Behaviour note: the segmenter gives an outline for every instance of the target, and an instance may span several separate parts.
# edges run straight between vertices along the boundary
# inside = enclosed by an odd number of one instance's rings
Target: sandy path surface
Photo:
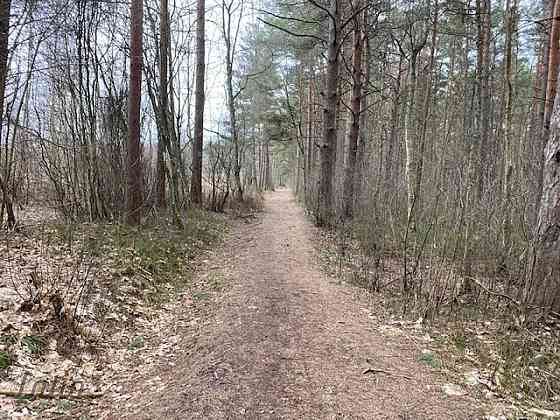
[[[267,194],[265,209],[258,222],[241,226],[207,265],[213,276],[226,279],[223,295],[211,303],[205,318],[196,325],[179,321],[189,317],[189,307],[178,304],[169,327],[181,339],[171,358],[163,357],[130,378],[124,378],[127,398],[104,401],[96,418],[163,419],[469,419],[481,417],[476,402],[466,397],[448,396],[441,390],[444,379],[429,367],[416,361],[421,349],[402,336],[383,336],[356,290],[325,275],[319,267],[312,242],[313,229],[288,190]],[[362,373],[368,366],[385,372]]]

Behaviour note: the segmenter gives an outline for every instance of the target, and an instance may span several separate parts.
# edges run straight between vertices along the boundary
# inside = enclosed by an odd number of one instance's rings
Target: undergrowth
[[[132,319],[146,306],[161,305],[181,290],[190,287],[195,258],[221,240],[227,231],[227,220],[222,216],[199,210],[191,210],[185,215],[183,228],[179,229],[161,218],[139,227],[107,223],[62,223],[23,228],[20,233],[6,240],[7,259],[6,266],[11,285],[21,300],[18,311],[30,313],[45,312],[45,318],[36,324],[31,334],[21,339],[21,345],[31,354],[41,354],[45,343],[42,337],[46,332],[57,337],[71,353],[76,344],[75,336],[81,336],[84,340],[96,339],[112,326],[122,325],[123,319]],[[3,355],[0,365],[8,365],[11,359]],[[96,326],[93,332],[91,326]]]
[[[168,223],[150,223],[137,228],[119,224],[87,224],[73,226],[70,242],[74,242],[102,260],[110,269],[113,278],[108,279],[109,286],[114,290],[124,283],[130,292],[132,286],[143,300],[152,304],[164,302],[174,289],[181,289],[189,286],[194,259],[202,252],[221,240],[227,231],[227,224],[224,218],[208,212],[192,209],[184,217],[184,227],[180,229]],[[68,226],[58,226],[57,231],[61,240],[69,241]]]
[[[467,282],[451,260],[445,256],[454,249],[436,250],[424,256],[411,249],[406,257],[408,266],[403,267],[403,251],[393,242],[384,237],[388,231],[379,228],[377,223],[354,226],[340,224],[336,230],[322,231],[320,251],[324,267],[333,275],[370,292],[376,303],[376,315],[389,321],[396,319],[422,326],[422,334],[428,332],[434,353],[426,352],[418,355],[418,362],[447,371],[461,381],[474,377],[478,391],[507,399],[522,412],[529,407],[540,407],[552,410],[560,409],[560,320],[554,314],[544,319],[528,318],[517,303],[507,296],[504,284],[511,283],[511,279],[494,274]],[[474,265],[472,275],[477,272]],[[404,287],[408,281],[409,289]]]

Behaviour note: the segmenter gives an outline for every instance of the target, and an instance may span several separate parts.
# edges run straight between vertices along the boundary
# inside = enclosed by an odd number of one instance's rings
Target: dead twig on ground
[[[493,291],[489,289],[481,283],[476,279],[472,277],[464,277],[465,279],[470,281],[474,283],[479,287],[485,292],[490,295],[503,298],[516,305],[517,306],[521,306],[521,304],[516,300],[510,296],[502,293]]]
[[[401,378],[409,380],[412,378],[408,376],[387,371],[382,369],[378,369],[370,367],[367,367],[362,373],[362,374],[377,373],[382,373],[391,376],[401,377]]]
[[[28,392],[5,390],[0,390],[0,394],[8,397],[21,398],[30,398],[53,399],[68,399],[66,400],[94,399],[102,397],[105,394],[100,392],[94,393],[72,394],[54,394],[43,392]]]

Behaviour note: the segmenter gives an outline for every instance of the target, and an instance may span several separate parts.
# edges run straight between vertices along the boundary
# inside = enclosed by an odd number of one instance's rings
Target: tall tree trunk
[[[250,185],[254,187],[256,191],[258,189],[258,182],[257,163],[256,142],[256,138],[255,127],[253,127],[252,130],[251,153],[251,174]]]
[[[264,155],[265,161],[265,190],[268,191],[273,191],[274,189],[273,181],[272,176],[272,168],[270,156],[270,143],[269,139],[266,139],[265,142],[265,157]]]
[[[416,184],[415,188],[417,199],[421,192],[424,163],[424,155],[427,132],[428,125],[428,121],[430,117],[430,110],[432,102],[432,89],[434,74],[435,57],[437,48],[437,37],[439,13],[438,0],[435,0],[434,5],[434,18],[432,30],[432,35],[430,49],[430,58],[428,68],[428,77],[426,81],[425,94],[423,106],[423,113],[422,124],[419,141],[419,146],[416,179]]]
[[[166,175],[165,152],[165,147],[161,138],[162,133],[160,133],[160,137],[158,140],[157,152],[156,185],[156,208],[166,208]]]
[[[411,36],[410,57],[408,76],[408,101],[405,113],[405,143],[406,155],[405,172],[407,187],[407,220],[412,230],[415,230],[415,218],[413,213],[417,213],[420,192],[417,188],[418,166],[419,159],[416,100],[418,80],[417,68],[419,55],[426,45],[428,36],[430,31],[430,27],[427,23],[425,28],[424,28],[419,40],[415,40],[414,36]],[[412,25],[409,30],[414,31]]]
[[[232,140],[234,148],[234,180],[236,188],[236,196],[237,200],[242,201],[243,199],[243,187],[240,176],[241,170],[241,153],[239,141],[239,134],[237,124],[235,104],[235,100],[233,92],[233,68],[231,62],[227,66],[226,86],[228,101],[228,107],[230,118]]]
[[[478,86],[479,138],[478,153],[479,151],[477,178],[478,176],[477,195],[479,201],[484,193],[486,174],[486,160],[488,152],[488,146],[490,131],[491,100],[490,95],[490,51],[491,29],[491,7],[490,0],[479,0],[479,34],[478,57],[479,63],[477,66]]]
[[[170,92],[173,92],[173,79],[169,77],[169,68],[172,61],[170,46],[169,19],[168,0],[161,0],[160,9],[160,23],[161,27],[160,44],[160,90],[159,94],[160,100],[160,110],[161,132],[160,139],[162,139],[169,156],[171,208],[172,216],[175,225],[182,228],[183,224],[179,214],[179,194],[180,174],[182,171],[182,161],[179,141],[172,117],[175,113],[173,105],[173,101],[169,100],[170,96]]]
[[[226,48],[226,93],[227,103],[230,120],[231,137],[234,149],[234,179],[236,190],[236,197],[238,201],[243,201],[243,185],[241,181],[241,150],[237,117],[237,113],[235,103],[237,95],[234,92],[234,84],[233,63],[236,52],[236,45],[240,22],[243,14],[243,10],[239,10],[239,19],[237,22],[237,28],[232,28],[232,21],[234,12],[233,8],[234,4],[232,1],[228,3],[224,0],[222,3],[222,31]]]
[[[8,57],[9,53],[8,48],[9,35],[11,0],[0,0],[0,122],[2,122],[4,115],[5,95],[5,91],[8,68]]]
[[[543,126],[544,130],[543,134],[546,139],[548,139],[551,120],[557,88],[558,72],[560,60],[560,20],[556,17],[560,17],[560,0],[556,0],[553,11],[552,21],[552,25],[549,44],[547,87],[544,114]]]
[[[360,122],[362,91],[362,66],[363,44],[362,19],[357,15],[354,19],[352,58],[352,91],[350,120],[347,143],[348,143],[348,151],[344,187],[344,216],[351,219],[353,215],[354,201],[355,180],[358,140],[360,130]],[[360,8],[362,4],[358,3],[355,8]]]
[[[5,91],[8,68],[8,47],[11,4],[11,0],[0,0],[0,140],[2,137],[2,130],[4,118]],[[2,190],[3,204],[7,213],[7,223],[10,228],[16,225],[16,221],[12,200],[9,193],[7,184],[10,180],[0,177],[0,186]]]
[[[295,160],[296,164],[295,187],[295,196],[299,198],[300,190],[300,186],[302,171],[305,176],[305,169],[304,164],[301,163],[305,161],[305,159],[303,159],[302,160],[300,146],[299,148],[297,144],[295,148],[296,156]]]
[[[307,108],[307,145],[306,149],[307,153],[306,158],[306,169],[307,175],[305,178],[305,202],[309,207],[310,201],[310,195],[313,190],[312,185],[312,181],[314,177],[312,165],[312,160],[315,143],[313,140],[313,128],[314,110],[313,81],[313,67],[310,67],[310,78],[308,87]]]
[[[545,54],[545,67],[546,71],[545,98],[544,105],[542,111],[542,137],[541,141],[543,145],[546,145],[550,136],[550,130],[551,118],[557,91],[557,87],[558,73],[560,62],[560,0],[552,0],[550,17],[551,23],[548,44],[548,50]],[[537,182],[538,196],[542,195],[544,179],[544,160],[539,161],[539,170]],[[537,214],[541,211],[537,207]]]
[[[512,179],[514,170],[513,163],[513,146],[512,135],[513,107],[513,41],[516,23],[516,0],[506,0],[506,18],[505,65],[505,95],[504,138],[504,155],[503,176],[502,180],[503,184],[503,221],[502,242],[504,253],[502,258],[505,258],[509,252],[509,248],[511,240],[512,227],[511,214]]]
[[[126,220],[129,225],[139,225],[141,220],[142,199],[142,156],[140,142],[140,119],[141,97],[142,67],[143,4],[143,0],[132,0],[130,11],[131,30],[130,39],[130,64],[129,87],[128,133],[127,162],[127,209]]]
[[[404,133],[405,139],[406,157],[405,172],[407,187],[407,216],[410,226],[414,228],[413,211],[417,197],[415,189],[416,185],[416,181],[415,177],[417,168],[416,158],[416,133],[415,114],[416,106],[417,72],[417,58],[420,51],[413,51],[411,55],[409,68],[407,96],[407,106],[406,108]]]
[[[168,82],[168,39],[169,35],[168,12],[168,0],[160,0],[160,37],[159,58],[160,56],[159,71],[160,82],[159,89],[159,101],[160,127],[158,141],[157,159],[156,204],[158,208],[164,208],[166,205],[166,178],[165,155],[166,146],[170,141],[169,131]]]
[[[551,308],[557,311],[560,309],[560,101],[557,96],[553,112],[551,116],[550,135],[545,151],[544,178],[544,183],[538,220],[538,229],[537,242],[535,248],[535,260],[531,263],[534,270],[529,280],[526,291],[526,298],[529,303]]]
[[[194,205],[202,205],[203,200],[202,193],[202,173],[203,151],[204,108],[205,104],[205,9],[205,0],[197,0],[197,31],[196,82],[195,105],[195,114],[194,137],[192,163],[191,194],[191,199]]]
[[[360,199],[362,192],[366,149],[369,138],[368,115],[368,108],[369,104],[368,97],[369,94],[368,89],[371,78],[371,44],[367,35],[368,14],[367,9],[364,13],[364,18],[363,27],[364,35],[365,61],[362,66],[364,74],[363,88],[366,87],[361,100],[360,127],[360,131],[359,138],[354,186],[355,186],[355,201]],[[380,168],[383,156],[379,156],[380,162]]]
[[[337,146],[337,128],[336,115],[338,100],[339,56],[339,52],[340,42],[338,30],[340,18],[338,0],[331,0],[329,10],[330,14],[327,59],[326,82],[325,86],[323,112],[323,134],[322,143],[320,146],[320,168],[318,192],[318,209],[316,217],[316,222],[319,226],[324,225],[328,225],[332,224],[333,208],[333,169],[334,171],[333,151]]]
[[[544,116],[545,112],[549,63],[550,39],[555,0],[542,0],[543,19],[546,23],[541,27],[540,40],[540,46],[538,50],[539,58],[536,69],[533,90],[533,105],[531,111],[531,117],[530,138],[535,140],[530,146],[530,160],[536,162],[534,169],[529,172],[527,182],[528,188],[531,195],[531,202],[529,218],[533,236],[537,233],[535,229],[537,223],[540,200],[542,193],[544,162],[544,148],[548,139],[544,138],[543,134]]]
[[[399,56],[398,73],[395,81],[395,85],[392,90],[393,94],[392,97],[390,125],[389,142],[386,155],[384,181],[385,191],[387,194],[393,185],[394,187],[393,167],[393,151],[397,146],[400,114],[399,116],[400,106],[401,89],[402,67],[404,58],[402,54]]]
[[[558,75],[560,31],[560,22],[557,18],[560,14],[560,0],[552,0],[550,4],[550,12],[548,16],[550,20],[548,41],[544,44],[546,48],[543,52],[543,62],[545,98],[540,109],[542,122],[541,138],[545,145],[542,162],[539,171],[540,176],[538,180],[539,199],[537,205],[537,217],[535,223],[535,238],[529,262],[529,268],[525,290],[525,299],[527,303],[560,310],[560,152],[560,101],[558,97]],[[543,6],[547,4],[544,0]]]

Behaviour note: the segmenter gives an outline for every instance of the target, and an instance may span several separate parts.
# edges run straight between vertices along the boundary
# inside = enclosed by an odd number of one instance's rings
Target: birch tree
[[[223,0],[221,8],[222,20],[222,24],[221,28],[226,50],[225,64],[226,68],[226,100],[229,117],[230,133],[233,145],[234,155],[234,162],[233,173],[235,185],[236,199],[242,202],[244,189],[241,179],[241,160],[242,148],[240,142],[240,136],[237,115],[236,102],[240,92],[235,90],[234,85],[234,69],[235,61],[244,6],[243,0]]]

